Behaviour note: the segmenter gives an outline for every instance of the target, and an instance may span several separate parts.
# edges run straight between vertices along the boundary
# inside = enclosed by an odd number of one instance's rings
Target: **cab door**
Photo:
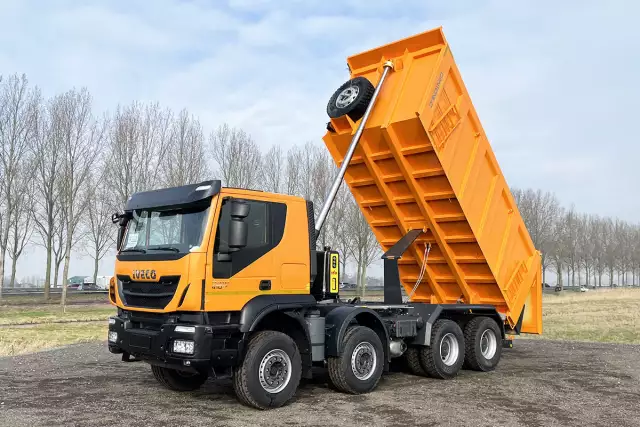
[[[257,197],[240,197],[249,204],[249,212],[244,221],[247,225],[247,245],[239,250],[231,251],[228,246],[228,235],[231,218],[230,214],[231,196],[221,198],[212,239],[209,245],[210,250],[205,283],[205,311],[232,311],[239,310],[251,299],[258,295],[271,293],[279,281],[280,271],[277,267],[273,249],[279,244],[283,237],[287,214],[287,205],[283,203],[273,202]]]

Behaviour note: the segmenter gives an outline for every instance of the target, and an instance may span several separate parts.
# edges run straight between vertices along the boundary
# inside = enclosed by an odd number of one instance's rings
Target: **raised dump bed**
[[[392,60],[395,69],[388,74],[346,174],[345,179],[382,248],[386,251],[411,229],[427,229],[398,262],[401,282],[409,295],[418,280],[427,245],[431,243],[425,274],[412,297],[412,302],[490,304],[495,306],[511,327],[515,327],[522,314],[522,332],[542,333],[541,296],[541,256],[533,244],[473,106],[442,30],[439,28],[347,58],[351,77],[364,76],[375,86],[380,79],[385,61]],[[324,141],[336,163],[340,165],[358,125],[347,116],[332,119]]]

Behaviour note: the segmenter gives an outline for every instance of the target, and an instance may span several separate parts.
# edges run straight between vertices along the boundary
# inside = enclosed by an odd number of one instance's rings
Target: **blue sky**
[[[635,222],[639,221],[640,144],[636,130],[636,105],[640,97],[640,27],[637,23],[640,3],[631,1],[520,1],[386,1],[254,0],[56,1],[0,0],[0,74],[23,73],[48,96],[72,87],[86,86],[93,94],[97,111],[106,111],[135,100],[155,101],[174,109],[189,108],[209,131],[224,122],[245,128],[264,149],[275,143],[288,146],[321,139],[326,121],[325,106],[329,95],[348,77],[345,56],[442,25],[471,96],[509,185],[553,190],[566,205],[573,203],[579,211],[616,216]],[[73,275],[90,268],[89,258],[72,263]],[[20,263],[29,266],[42,258],[35,248]],[[104,260],[104,275],[111,269],[112,257]]]

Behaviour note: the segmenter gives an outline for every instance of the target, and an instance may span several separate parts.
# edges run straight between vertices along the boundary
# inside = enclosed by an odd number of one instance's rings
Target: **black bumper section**
[[[164,324],[153,330],[134,327],[134,323],[127,319],[115,316],[109,325],[109,331],[118,333],[116,342],[108,341],[109,352],[116,354],[123,354],[123,361],[130,356],[153,364],[181,370],[191,371],[208,372],[212,370],[215,375],[223,374],[231,368],[236,365],[242,350],[244,340],[238,329],[231,326],[223,328],[212,325],[198,325],[179,323],[170,323]],[[173,348],[174,340],[188,340],[194,342],[194,354],[174,353]],[[195,332],[175,332],[176,326],[187,326],[195,328]]]

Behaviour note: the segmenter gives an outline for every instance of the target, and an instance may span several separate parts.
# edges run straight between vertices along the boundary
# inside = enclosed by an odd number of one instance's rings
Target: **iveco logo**
[[[156,271],[154,270],[133,270],[133,278],[136,279],[156,279]]]

